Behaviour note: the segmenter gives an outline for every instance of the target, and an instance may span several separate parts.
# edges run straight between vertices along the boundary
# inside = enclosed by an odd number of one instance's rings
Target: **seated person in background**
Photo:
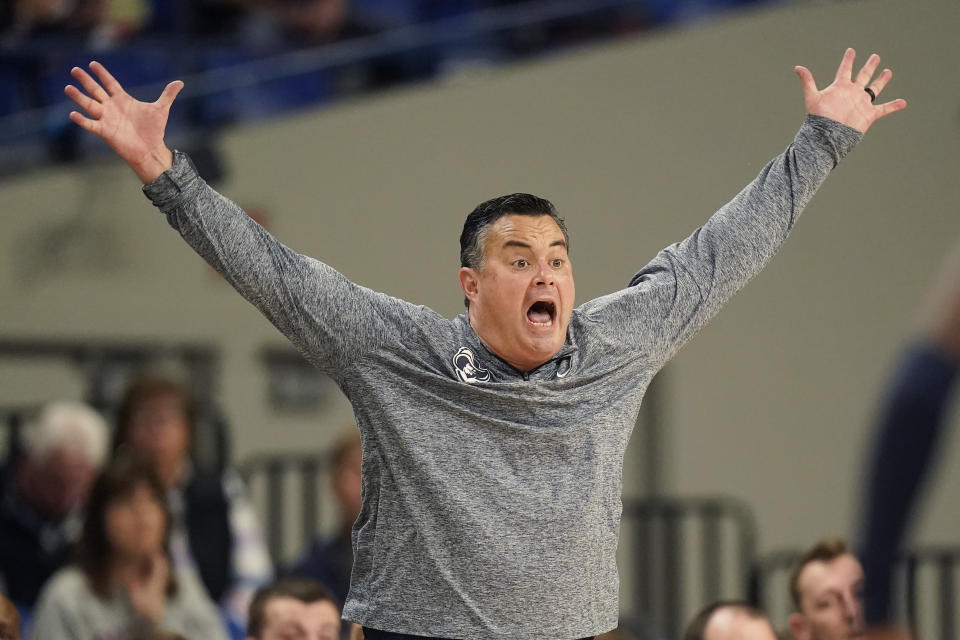
[[[691,620],[684,634],[684,640],[776,640],[777,636],[772,625],[763,613],[745,602],[737,601],[719,601],[706,607]]]
[[[72,402],[57,402],[46,405],[37,419],[24,427],[17,449],[9,461],[0,471],[0,576],[6,595],[26,612],[33,606],[45,581],[69,561],[69,551],[79,534],[80,514],[93,480],[107,455],[108,428],[100,415],[84,404]]]
[[[817,543],[801,555],[790,576],[790,589],[795,612],[790,615],[788,622],[790,630],[796,640],[843,640],[864,634],[863,603],[862,599],[864,576],[861,564],[843,540],[828,538]]]
[[[158,377],[145,377],[136,382],[127,390],[118,411],[114,442],[114,451],[125,445],[133,455],[150,466],[158,476],[166,492],[172,519],[170,546],[174,567],[194,569],[198,573],[210,597],[223,607],[231,625],[242,630],[246,625],[247,608],[256,589],[272,578],[272,563],[254,510],[247,498],[244,484],[236,473],[201,468],[192,464],[189,456],[196,409],[186,388],[171,379]]]
[[[339,438],[332,452],[332,486],[341,519],[338,532],[330,538],[314,541],[307,553],[291,569],[290,574],[315,580],[330,589],[339,602],[344,602],[348,593],[353,559],[351,540],[352,527],[362,508],[361,489],[361,476],[362,456],[359,432],[354,427]]]
[[[0,594],[0,640],[20,640],[20,617],[18,611],[11,601],[4,596]]]
[[[169,522],[164,490],[152,469],[130,456],[122,454],[111,462],[97,479],[91,491],[77,553],[77,564],[57,571],[43,589],[33,621],[31,637],[37,640],[72,638],[76,640],[98,640],[127,637],[146,627],[158,627],[181,634],[189,640],[225,640],[227,636],[216,608],[192,572],[171,570],[167,546]]]
[[[337,640],[340,636],[341,621],[340,612],[331,592],[319,583],[305,578],[287,577],[259,590],[256,594],[250,607],[247,640]]]

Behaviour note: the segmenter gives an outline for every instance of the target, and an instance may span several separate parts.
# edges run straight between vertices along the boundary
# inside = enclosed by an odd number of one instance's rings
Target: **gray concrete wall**
[[[882,98],[907,97],[909,109],[877,124],[816,197],[781,255],[669,366],[666,487],[677,494],[726,492],[748,501],[756,510],[763,549],[804,544],[826,533],[849,531],[870,419],[881,384],[911,326],[913,313],[942,255],[960,236],[957,220],[960,116],[958,5],[954,0],[874,0],[837,3],[795,3],[485,73],[476,73],[227,133],[221,145],[231,174],[220,189],[243,205],[267,208],[272,231],[296,249],[330,262],[358,282],[454,315],[460,311],[456,241],[463,218],[476,202],[519,189],[549,196],[568,219],[581,301],[622,286],[659,248],[688,234],[788,143],[804,115],[794,64],[806,64],[822,87],[830,80],[845,46],[881,53],[896,75]],[[235,458],[257,451],[323,447],[351,413],[340,399],[319,415],[279,416],[269,410],[256,353],[264,345],[282,342],[272,328],[195,257],[146,202],[131,171],[111,162],[84,169],[56,169],[0,183],[0,331],[3,335],[204,340],[220,345],[226,358],[220,397],[235,428]],[[960,512],[951,490],[960,480],[960,454],[949,444],[918,528],[920,541],[956,542]],[[0,364],[0,403],[79,392],[77,383],[64,371]]]

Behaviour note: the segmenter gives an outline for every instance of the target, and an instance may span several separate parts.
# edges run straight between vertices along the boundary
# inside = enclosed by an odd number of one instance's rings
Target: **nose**
[[[863,614],[860,600],[853,593],[843,594],[842,601],[844,618],[851,627],[858,628],[863,624]]]
[[[536,285],[540,286],[545,285],[554,285],[554,273],[549,264],[546,260],[541,260],[539,263],[539,267],[536,279]]]

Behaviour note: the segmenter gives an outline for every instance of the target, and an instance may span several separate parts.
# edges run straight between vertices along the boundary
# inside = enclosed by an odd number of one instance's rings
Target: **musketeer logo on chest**
[[[452,360],[456,371],[457,377],[463,382],[469,383],[482,382],[486,382],[490,380],[490,374],[488,370],[477,366],[475,357],[472,351],[467,347],[461,347],[458,352],[454,355]]]

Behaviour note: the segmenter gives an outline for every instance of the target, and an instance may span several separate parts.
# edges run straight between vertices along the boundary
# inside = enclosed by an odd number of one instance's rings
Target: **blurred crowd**
[[[108,66],[121,82],[136,78],[135,88],[182,78],[189,80],[188,88],[171,118],[169,130],[175,135],[205,135],[223,125],[271,116],[346,96],[552,51],[583,42],[633,33],[661,24],[698,17],[727,7],[775,0],[641,0],[617,2],[558,2],[554,0],[10,0],[0,4],[0,143],[32,144],[46,161],[72,161],[91,153],[62,114],[4,122],[3,118],[62,105],[70,68],[96,59]],[[348,51],[330,46],[363,41]],[[310,55],[292,60],[283,56],[306,51]],[[24,153],[11,153],[23,166]]]
[[[236,471],[206,468],[190,457],[196,406],[186,387],[171,377],[145,376],[130,384],[116,412],[112,433],[102,415],[83,403],[62,401],[49,404],[19,432],[0,471],[0,589],[15,604],[20,623],[35,638],[126,638],[142,627],[157,627],[190,638],[245,638],[256,592],[280,574],[295,574],[316,579],[334,609],[346,598],[351,567],[350,528],[360,511],[360,440],[355,430],[347,431],[333,449],[331,477],[341,522],[334,537],[317,540],[295,567],[279,571],[273,566],[256,512]]]

